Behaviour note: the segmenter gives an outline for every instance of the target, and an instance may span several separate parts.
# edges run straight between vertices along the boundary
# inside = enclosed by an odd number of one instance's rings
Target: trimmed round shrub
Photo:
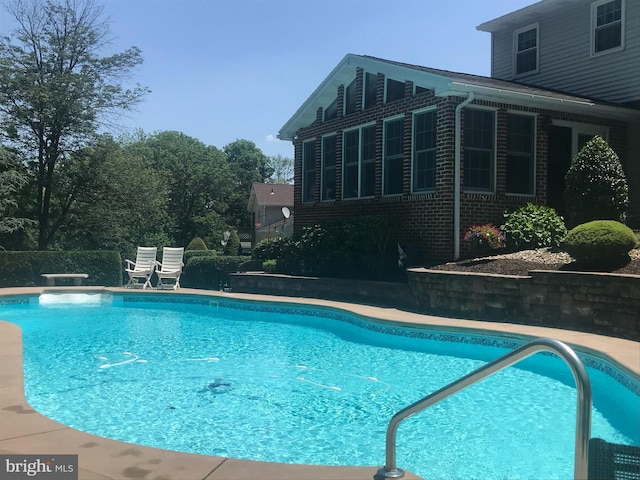
[[[565,177],[566,185],[564,195],[567,218],[570,227],[594,220],[604,219],[625,222],[625,213],[629,203],[628,196],[628,187],[624,171],[617,155],[601,137],[596,136],[585,145],[572,161],[571,165]]]
[[[187,250],[207,250],[207,247],[203,239],[199,237],[195,237],[188,245],[186,249]]]
[[[567,233],[563,218],[551,207],[529,203],[510,213],[505,212],[505,222],[500,228],[506,237],[507,249],[514,251],[547,247],[557,247],[561,245]]]
[[[576,261],[587,263],[603,263],[614,262],[625,256],[631,250],[635,247],[638,241],[635,234],[630,228],[619,222],[611,220],[597,220],[579,225],[571,230],[567,235],[563,247]]]

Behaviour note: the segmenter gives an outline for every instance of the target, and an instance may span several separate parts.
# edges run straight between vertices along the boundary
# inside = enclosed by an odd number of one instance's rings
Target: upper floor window
[[[337,116],[337,98],[333,100],[333,101],[324,111],[324,121],[329,121],[327,120],[335,119]]]
[[[342,194],[344,199],[363,197],[369,197],[375,195],[375,124],[347,131],[344,133],[343,142],[343,183]]]
[[[335,200],[336,196],[336,162],[337,158],[336,151],[336,135],[332,135],[323,138],[322,143],[322,167],[321,190],[321,200],[325,201],[330,200]]]
[[[597,54],[624,49],[624,19],[625,15],[624,0],[600,0],[592,4],[591,20],[592,24],[592,54]]]
[[[365,75],[364,98],[364,108],[367,109],[372,107],[376,105],[377,91],[377,74],[367,73]]]
[[[384,125],[384,148],[383,171],[383,194],[388,195],[401,194],[403,187],[403,143],[404,118],[398,118],[392,120],[386,121]]]
[[[358,108],[356,98],[356,81],[355,79],[345,88],[345,115],[356,112]]]
[[[514,47],[515,59],[514,63],[515,71],[515,75],[519,75],[527,73],[535,73],[538,69],[538,24],[519,29],[514,32]]]
[[[405,83],[388,78],[386,80],[386,103],[401,99],[405,97]]]
[[[513,114],[507,114],[507,141],[506,174],[506,193],[526,195],[534,195],[534,175],[535,167],[534,155],[535,133],[535,117],[531,115]]]
[[[428,111],[415,113],[413,117],[413,151],[412,174],[412,188],[413,192],[418,192],[427,191],[435,189],[436,169],[436,111],[433,109]]]
[[[463,181],[464,187],[470,190],[481,191],[494,191],[495,155],[495,111],[489,110],[466,108],[464,115],[464,157],[463,166],[464,170]]]
[[[315,186],[316,151],[316,143],[314,139],[303,143],[302,175],[303,180],[302,189],[302,202],[314,202]]]

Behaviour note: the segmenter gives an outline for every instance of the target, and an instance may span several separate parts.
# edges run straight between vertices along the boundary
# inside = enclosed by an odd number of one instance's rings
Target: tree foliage
[[[28,221],[27,219],[14,216],[18,206],[15,195],[19,190],[27,181],[27,177],[21,169],[21,166],[14,156],[4,148],[0,146],[0,234],[4,234],[11,233],[24,226]]]
[[[566,181],[565,200],[568,224],[573,226],[593,220],[613,220],[624,222],[626,210],[629,204],[626,178],[618,156],[601,137],[596,136],[584,146],[574,159],[565,177]]]
[[[90,0],[16,0],[7,7],[7,11],[15,20],[18,26],[11,36],[0,39],[0,130],[3,140],[20,150],[28,159],[29,169],[35,180],[35,198],[38,226],[38,249],[46,249],[54,239],[56,225],[65,220],[52,217],[52,200],[56,183],[54,178],[58,163],[71,152],[83,146],[112,115],[133,108],[148,91],[140,85],[127,90],[122,83],[133,67],[142,63],[141,51],[135,47],[106,57],[99,54],[109,39],[108,25],[103,16],[103,9]]]
[[[268,157],[267,164],[268,166],[273,172],[270,177],[265,180],[266,183],[285,184],[292,184],[294,180],[294,164],[293,159],[284,156],[280,154]]]

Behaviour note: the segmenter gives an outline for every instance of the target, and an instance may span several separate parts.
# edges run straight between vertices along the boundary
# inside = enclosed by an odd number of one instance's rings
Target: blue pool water
[[[313,310],[302,307],[227,301],[213,302],[203,297],[169,297],[181,303],[160,303],[157,296],[120,297],[80,296],[88,304],[42,303],[33,297],[29,304],[0,305],[0,318],[18,324],[23,330],[26,399],[40,413],[80,430],[115,439],[160,448],[243,459],[329,465],[383,465],[385,457],[385,432],[391,416],[403,407],[520,345],[518,341],[377,326],[334,310]],[[397,466],[430,479],[565,479],[573,476],[576,398],[575,384],[567,366],[553,355],[535,355],[515,368],[511,367],[403,422],[398,430]],[[601,360],[584,356],[589,374],[594,392],[592,435],[617,443],[640,445],[640,400],[637,383]]]

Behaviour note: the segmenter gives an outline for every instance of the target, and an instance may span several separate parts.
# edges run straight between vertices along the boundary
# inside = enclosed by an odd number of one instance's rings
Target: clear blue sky
[[[140,47],[145,61],[135,72],[135,81],[150,88],[152,92],[126,120],[127,128],[140,128],[147,133],[175,129],[220,149],[239,138],[251,140],[266,154],[293,157],[293,145],[275,138],[281,127],[347,53],[368,55],[431,67],[490,76],[490,34],[475,30],[479,24],[531,4],[537,0],[98,0],[111,20],[112,46],[104,54],[119,52],[130,46]],[[0,21],[0,34],[7,34],[7,19]]]

